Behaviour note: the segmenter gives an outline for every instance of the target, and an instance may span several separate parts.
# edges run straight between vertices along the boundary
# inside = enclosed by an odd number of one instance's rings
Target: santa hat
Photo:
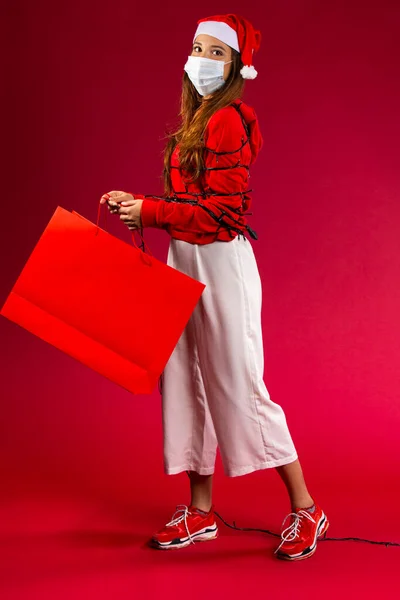
[[[243,65],[240,73],[244,79],[253,79],[257,76],[257,72],[252,64],[252,56],[254,52],[258,51],[261,39],[261,32],[255,29],[248,20],[235,14],[228,14],[224,15],[216,15],[199,20],[197,29],[194,36],[193,42],[199,34],[207,34],[220,40],[234,49],[240,52]]]

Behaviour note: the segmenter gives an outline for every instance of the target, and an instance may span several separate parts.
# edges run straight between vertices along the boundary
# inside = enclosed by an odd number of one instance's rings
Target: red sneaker
[[[215,539],[218,535],[218,530],[214,514],[213,505],[208,513],[204,514],[191,504],[188,508],[186,505],[177,505],[177,509],[174,514],[171,521],[156,533],[153,536],[150,541],[150,546],[162,549],[175,549],[182,548],[196,541],[205,541]],[[176,517],[179,512],[180,516]]]
[[[288,516],[292,518],[290,526],[283,530],[281,534],[282,540],[279,546],[274,552],[278,558],[289,560],[299,560],[307,558],[313,555],[316,550],[317,544],[317,539],[323,537],[329,526],[329,522],[321,507],[314,501],[315,509],[312,513],[303,508],[297,508],[286,516],[282,524],[282,528]]]

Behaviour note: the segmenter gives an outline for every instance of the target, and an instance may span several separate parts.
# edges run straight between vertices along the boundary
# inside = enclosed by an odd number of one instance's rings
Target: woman
[[[164,155],[164,172],[165,196],[152,196],[113,191],[101,197],[100,203],[107,202],[110,212],[118,214],[129,229],[155,227],[167,230],[171,237],[167,263],[207,285],[164,370],[162,381],[164,467],[167,475],[187,471],[190,479],[191,501],[189,506],[179,504],[172,519],[153,536],[151,544],[160,549],[182,548],[193,542],[214,539],[218,534],[212,503],[212,483],[217,446],[220,450],[224,472],[232,477],[267,468],[275,468],[287,487],[291,504],[290,526],[283,530],[281,543],[275,551],[277,557],[292,560],[307,558],[315,552],[317,538],[324,534],[328,526],[326,515],[307,490],[296,450],[288,429],[283,409],[271,400],[263,380],[263,349],[261,323],[261,282],[253,249],[245,234],[257,239],[257,235],[247,223],[245,215],[251,204],[248,187],[249,167],[255,160],[263,142],[254,110],[241,100],[245,79],[254,79],[257,74],[252,63],[252,54],[259,49],[261,34],[245,19],[233,14],[214,16],[199,20],[192,49],[184,68],[179,130],[169,136]]]

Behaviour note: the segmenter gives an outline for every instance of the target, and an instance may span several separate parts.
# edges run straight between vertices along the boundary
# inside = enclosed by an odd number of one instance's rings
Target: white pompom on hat
[[[261,40],[261,32],[255,29],[249,21],[242,17],[235,14],[227,14],[223,15],[216,15],[199,20],[197,29],[194,36],[193,42],[199,34],[207,34],[216,38],[238,51],[241,55],[243,66],[240,72],[244,79],[253,79],[257,76],[257,72],[252,64],[253,53],[258,51]]]

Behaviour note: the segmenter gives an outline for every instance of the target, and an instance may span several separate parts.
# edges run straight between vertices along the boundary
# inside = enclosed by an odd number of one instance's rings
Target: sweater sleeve
[[[205,143],[205,153],[204,157],[205,169],[202,179],[203,193],[193,194],[193,198],[181,198],[147,197],[143,195],[134,195],[143,199],[141,214],[142,227],[153,227],[164,228],[170,225],[178,226],[189,231],[215,231],[217,227],[223,226],[222,222],[231,226],[239,226],[244,224],[244,219],[240,214],[240,209],[246,200],[242,196],[247,190],[249,160],[241,162],[242,152],[247,136],[241,120],[236,111],[230,107],[226,107],[213,114],[206,128],[204,139]]]

